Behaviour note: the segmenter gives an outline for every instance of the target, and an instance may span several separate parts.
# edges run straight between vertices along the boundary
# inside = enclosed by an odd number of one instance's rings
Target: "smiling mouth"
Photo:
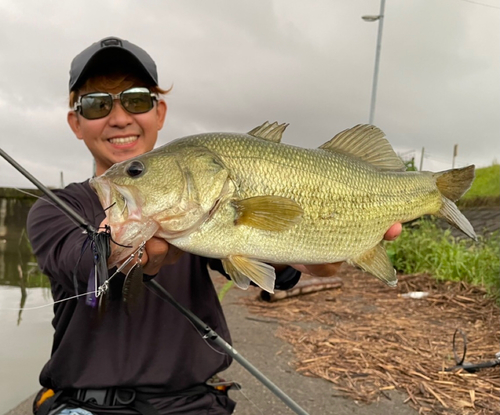
[[[112,144],[129,144],[134,142],[138,140],[140,136],[134,135],[133,136],[123,137],[111,138],[106,141],[110,142]]]

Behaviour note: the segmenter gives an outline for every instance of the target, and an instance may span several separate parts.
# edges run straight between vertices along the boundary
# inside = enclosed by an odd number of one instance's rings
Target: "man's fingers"
[[[401,223],[397,223],[392,226],[389,229],[384,236],[384,239],[390,241],[394,240],[401,234],[402,230],[402,225]]]
[[[145,246],[145,250],[147,253],[149,258],[158,257],[162,257],[166,256],[169,250],[169,244],[163,239],[154,237],[146,242]]]
[[[291,266],[301,272],[305,274],[311,275],[317,277],[329,277],[335,275],[338,271],[342,263],[338,262],[337,263],[319,264],[308,265],[298,264],[292,264]]]
[[[175,263],[184,252],[176,247],[171,245],[163,239],[154,237],[146,242],[143,258],[144,270],[145,273],[151,275],[158,273],[162,266]]]

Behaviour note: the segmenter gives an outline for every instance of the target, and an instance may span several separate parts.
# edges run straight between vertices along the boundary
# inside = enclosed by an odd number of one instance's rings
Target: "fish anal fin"
[[[222,260],[223,267],[237,286],[243,289],[247,289],[251,281],[252,281],[264,290],[271,293],[274,293],[275,277],[275,269],[270,265],[254,259],[239,255],[232,255],[227,258]]]
[[[386,251],[382,244],[379,244],[370,250],[358,256],[347,261],[349,263],[356,266],[380,279],[386,284],[391,287],[395,287],[398,281],[395,270],[390,261]]]
[[[406,167],[401,159],[395,152],[385,136],[382,130],[375,126],[366,124],[360,124],[339,133],[330,140],[319,147],[324,150],[344,153],[358,158],[374,166],[383,171],[405,171]]]
[[[288,198],[277,196],[257,196],[232,202],[237,212],[237,216],[235,220],[235,225],[244,225],[262,230],[277,231],[283,231],[291,228],[302,220],[303,210],[298,203]]]
[[[266,122],[248,132],[248,134],[254,137],[263,139],[271,141],[276,143],[280,143],[282,138],[283,133],[289,124],[285,123],[279,124],[275,122],[271,124],[267,121]]]

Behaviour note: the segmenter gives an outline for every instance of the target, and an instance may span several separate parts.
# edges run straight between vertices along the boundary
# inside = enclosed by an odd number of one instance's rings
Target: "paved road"
[[[323,379],[306,377],[296,373],[290,365],[294,358],[290,345],[274,336],[278,322],[249,314],[246,308],[239,303],[238,299],[246,295],[257,296],[259,289],[247,292],[237,289],[231,289],[223,301],[224,308],[232,334],[234,347],[309,413],[316,415],[330,414],[338,415],[414,415],[418,412],[403,403],[407,396],[397,393],[390,393],[391,400],[384,399],[373,405],[361,405],[349,399],[341,398],[331,383]],[[236,415],[253,415],[264,414],[281,415],[294,413],[236,362],[229,369],[224,375],[227,379],[236,380],[244,386],[242,392],[230,392],[230,396],[238,402]]]

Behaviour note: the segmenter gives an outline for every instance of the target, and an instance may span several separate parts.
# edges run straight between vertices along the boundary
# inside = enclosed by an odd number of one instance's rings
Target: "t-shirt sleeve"
[[[94,265],[91,247],[86,233],[57,207],[43,198],[36,202],[29,212],[27,223],[27,232],[35,255],[41,270],[53,280],[63,287],[64,291],[72,295],[76,294],[74,287],[78,287],[78,293],[86,292],[90,273]],[[58,192],[58,196],[93,225],[98,224],[104,219],[104,212],[101,217],[89,218],[86,212],[94,212],[91,199],[86,194],[85,189],[81,186],[80,200],[69,191]]]

